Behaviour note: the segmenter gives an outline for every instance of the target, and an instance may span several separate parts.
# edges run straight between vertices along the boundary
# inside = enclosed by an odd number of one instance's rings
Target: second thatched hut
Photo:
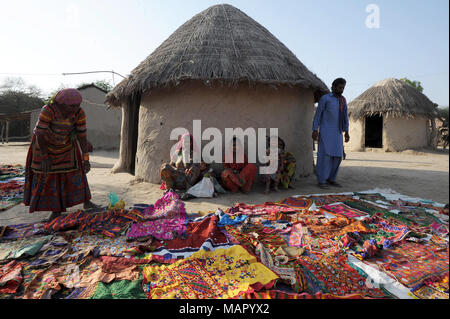
[[[398,151],[421,148],[435,145],[437,133],[435,122],[437,111],[436,105],[417,89],[401,80],[390,78],[377,83],[348,104],[350,134],[351,138],[349,144],[346,144],[346,149],[358,151],[375,148],[387,151]]]
[[[224,128],[279,128],[279,135],[284,139],[289,150],[293,151],[297,159],[297,176],[307,176],[313,172],[313,158],[311,134],[314,103],[324,94],[328,92],[326,85],[300,62],[293,53],[265,28],[241,11],[230,5],[223,4],[213,6],[196,15],[178,29],[108,94],[106,103],[123,108],[120,157],[113,170],[130,172],[150,183],[160,182],[160,165],[169,160],[169,151],[175,142],[170,140],[170,132],[179,126],[192,132],[193,120],[201,120],[202,128],[216,127],[224,134]]]

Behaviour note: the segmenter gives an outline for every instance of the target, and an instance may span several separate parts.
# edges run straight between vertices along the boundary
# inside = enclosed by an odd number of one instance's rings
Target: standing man
[[[317,170],[318,186],[323,189],[327,189],[329,185],[338,187],[342,187],[336,180],[338,170],[344,154],[342,133],[345,132],[345,143],[349,141],[348,127],[349,127],[346,99],[342,94],[345,88],[346,80],[342,78],[338,78],[332,82],[332,92],[321,97],[313,122],[313,131],[312,136],[313,140],[318,141],[317,164]]]

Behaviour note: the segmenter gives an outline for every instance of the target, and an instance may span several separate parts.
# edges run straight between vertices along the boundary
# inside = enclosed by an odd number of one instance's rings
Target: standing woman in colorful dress
[[[28,212],[43,211],[52,211],[49,221],[57,217],[69,207],[84,203],[84,209],[98,207],[90,201],[91,195],[86,175],[90,171],[89,150],[86,131],[86,116],[80,105],[83,100],[79,90],[69,88],[59,91],[49,103],[42,108],[38,121],[34,130],[26,161],[26,168],[24,196],[24,205],[30,207]]]

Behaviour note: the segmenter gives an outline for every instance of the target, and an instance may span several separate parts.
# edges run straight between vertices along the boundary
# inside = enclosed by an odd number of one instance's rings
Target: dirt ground
[[[362,191],[376,188],[393,190],[404,195],[429,199],[445,204],[449,202],[449,151],[440,149],[436,151],[424,150],[412,150],[388,153],[379,151],[353,152],[348,152],[346,160],[342,162],[338,177],[338,181],[343,184],[343,188],[332,188],[324,190],[318,188],[315,176],[311,176],[297,180],[295,184],[295,189],[281,190],[277,193],[263,194],[263,186],[256,182],[251,194],[224,194],[216,198],[206,199],[193,199],[186,202],[187,213],[199,213],[203,214],[221,208],[227,208],[238,202],[244,202],[248,204],[260,204],[265,202],[278,201],[288,196],[295,195]],[[91,171],[87,174],[92,196],[92,201],[100,205],[108,205],[107,193],[114,192],[126,203],[127,207],[139,203],[153,203],[162,196],[163,192],[158,185],[146,183],[136,183],[133,176],[127,173],[111,174],[110,170],[118,158],[119,151],[98,151],[91,153]],[[9,225],[42,221],[51,214],[46,212],[28,213],[28,208],[21,204],[0,213],[0,225]],[[15,143],[0,145],[0,164],[25,164],[28,143]],[[79,205],[67,210],[71,212],[83,207]]]

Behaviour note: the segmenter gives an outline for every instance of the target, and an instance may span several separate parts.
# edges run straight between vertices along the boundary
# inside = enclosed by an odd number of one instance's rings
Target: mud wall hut
[[[122,108],[122,121],[120,158],[112,171],[119,172],[130,172],[149,182],[160,183],[159,169],[162,163],[168,161],[170,149],[175,142],[170,140],[170,133],[174,128],[183,127],[192,132],[193,120],[201,120],[203,130],[210,127],[218,128],[224,134],[224,128],[278,128],[279,134],[285,141],[288,149],[294,152],[297,159],[297,176],[306,176],[313,173],[313,159],[311,133],[314,104],[328,90],[325,84],[302,64],[293,53],[265,28],[240,10],[230,5],[223,4],[213,6],[198,14],[181,26],[107,95],[106,103]]]
[[[435,119],[437,115],[435,104],[414,87],[398,79],[390,78],[377,83],[348,104],[351,140],[345,147],[350,150],[359,151],[367,149],[381,149],[387,151],[400,151],[431,146],[435,144],[436,132]]]

